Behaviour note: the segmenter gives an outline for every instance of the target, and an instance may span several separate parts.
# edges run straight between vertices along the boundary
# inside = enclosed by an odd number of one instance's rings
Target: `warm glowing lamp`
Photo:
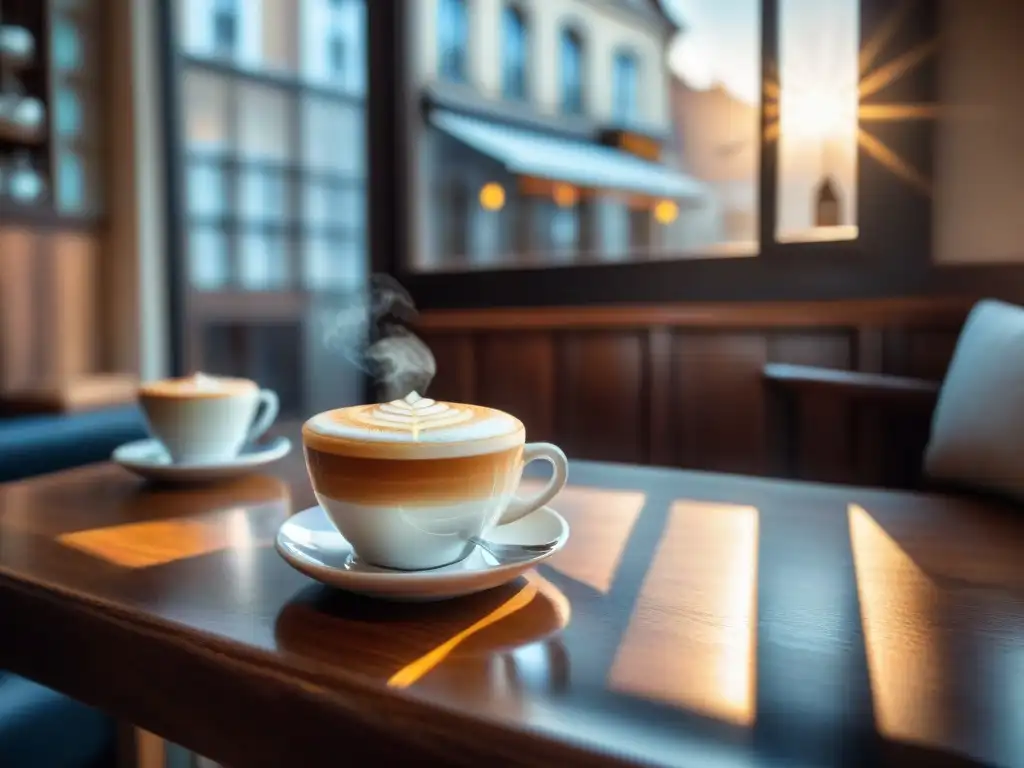
[[[556,184],[553,190],[553,197],[556,204],[560,207],[565,208],[574,206],[577,202],[579,197],[577,189],[571,185],[562,183],[563,184]]]
[[[660,200],[654,208],[654,217],[661,225],[668,225],[674,222],[678,218],[679,210],[678,205],[674,202],[670,200]]]
[[[491,182],[484,185],[481,190],[479,196],[480,205],[486,210],[493,211],[499,211],[504,207],[506,195],[505,191],[501,185],[495,182]]]

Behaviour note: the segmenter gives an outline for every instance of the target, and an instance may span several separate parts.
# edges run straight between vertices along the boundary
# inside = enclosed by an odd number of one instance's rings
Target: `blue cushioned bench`
[[[119,444],[146,437],[145,423],[140,411],[134,405],[73,414],[39,415],[0,419],[0,482],[11,481],[106,460]]]
[[[111,768],[116,764],[117,723],[105,714],[24,678],[0,670],[0,765],[4,768]],[[117,446],[125,442],[146,437],[145,423],[138,409],[133,406],[102,409],[83,413],[33,416],[0,419],[0,482],[12,481],[106,460]],[[17,631],[17,622],[4,622],[4,631]]]

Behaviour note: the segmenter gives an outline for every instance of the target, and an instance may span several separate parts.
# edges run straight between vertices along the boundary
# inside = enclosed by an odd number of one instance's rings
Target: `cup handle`
[[[533,498],[525,500],[514,496],[506,510],[499,520],[498,525],[508,524],[518,520],[550,502],[566,485],[568,474],[568,464],[566,456],[561,449],[551,443],[531,443],[524,446],[523,460],[524,466],[535,460],[544,460],[552,465],[553,475],[543,490]]]
[[[246,438],[246,443],[252,443],[266,432],[277,418],[279,410],[279,396],[271,389],[261,389],[259,396],[259,404],[257,410],[258,415]]]

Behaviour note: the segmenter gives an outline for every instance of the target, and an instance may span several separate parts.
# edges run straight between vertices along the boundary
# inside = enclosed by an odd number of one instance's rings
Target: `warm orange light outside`
[[[678,218],[679,210],[678,205],[674,202],[670,200],[663,200],[658,202],[654,209],[654,217],[660,224],[667,225],[672,223]]]
[[[577,202],[579,197],[578,190],[574,187],[568,184],[558,184],[554,186],[553,197],[556,204],[560,207],[573,207]]]
[[[484,185],[481,189],[479,196],[480,205],[486,210],[493,211],[499,211],[504,207],[506,199],[505,189],[499,184],[492,182]]]

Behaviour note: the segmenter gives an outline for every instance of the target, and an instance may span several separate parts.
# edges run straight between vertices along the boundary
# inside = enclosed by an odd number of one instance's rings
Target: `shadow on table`
[[[512,693],[524,676],[534,680],[538,665],[548,671],[543,676],[546,687],[558,688],[568,686],[568,657],[557,636],[570,619],[569,603],[555,587],[533,572],[497,589],[459,599],[429,603],[394,603],[355,596],[315,584],[300,591],[279,614],[275,627],[275,638],[280,652],[295,654],[324,666],[327,670],[368,676],[395,688],[426,687],[437,692],[457,685],[461,699],[490,698],[500,688]],[[530,647],[531,669],[521,670],[516,651]]]

